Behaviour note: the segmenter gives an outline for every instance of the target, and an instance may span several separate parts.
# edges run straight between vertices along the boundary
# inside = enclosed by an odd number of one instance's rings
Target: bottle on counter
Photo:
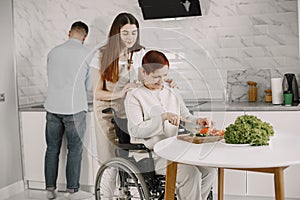
[[[252,81],[248,81],[247,83],[249,87],[248,90],[248,102],[256,102],[257,100],[257,91],[258,93],[257,83]]]

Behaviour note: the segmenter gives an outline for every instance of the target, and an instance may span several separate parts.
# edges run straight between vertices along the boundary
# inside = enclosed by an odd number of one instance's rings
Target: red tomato
[[[200,132],[200,134],[208,134],[209,133],[209,129],[210,128],[207,127],[203,128]]]

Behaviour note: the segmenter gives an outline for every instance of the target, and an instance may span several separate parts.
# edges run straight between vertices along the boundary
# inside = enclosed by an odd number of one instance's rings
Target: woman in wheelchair
[[[185,106],[178,92],[168,84],[164,84],[163,80],[168,73],[169,67],[169,63],[166,57],[161,52],[153,51],[149,51],[143,59],[143,71],[144,79],[143,86],[128,93],[125,102],[126,115],[128,119],[118,117],[115,110],[112,108],[103,109],[102,113],[112,113],[114,117],[112,121],[118,138],[118,148],[116,150],[116,157],[105,162],[98,171],[95,184],[95,196],[96,200],[107,199],[136,199],[143,200],[156,199],[160,200],[164,198],[165,176],[165,160],[153,155],[152,149],[155,143],[162,139],[176,135],[181,116],[204,126],[210,124],[210,120],[206,118],[199,118],[193,117]],[[216,170],[211,168],[198,167],[187,165],[179,165],[177,176],[177,198],[191,200],[212,200],[212,193],[211,188],[214,178]],[[111,177],[115,177],[115,185],[107,184],[107,182]]]
[[[208,118],[197,118],[190,114],[178,92],[175,88],[171,88],[163,81],[169,73],[169,62],[165,55],[158,51],[149,51],[144,55],[142,62],[142,73],[144,77],[143,86],[132,90],[128,92],[125,101],[125,109],[128,122],[128,130],[131,139],[131,143],[143,143],[147,148],[152,149],[157,142],[163,139],[174,136],[177,134],[179,124],[181,119],[192,121],[203,126],[210,126],[211,122]],[[210,192],[216,173],[216,169],[198,166],[184,165],[178,165],[176,186],[178,199],[197,200],[206,200]],[[157,174],[165,175],[166,160],[154,155],[154,167]]]

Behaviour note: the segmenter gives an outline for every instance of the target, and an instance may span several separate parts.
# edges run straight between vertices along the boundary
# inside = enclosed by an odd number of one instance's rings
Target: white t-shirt
[[[132,64],[129,71],[127,66],[128,62],[120,61],[119,62],[119,80],[115,83],[109,81],[105,81],[105,86],[107,91],[113,92],[117,92],[122,91],[126,84],[130,82],[134,82],[136,80],[142,80],[142,76],[140,72],[141,71],[142,59],[145,54],[146,53],[144,49],[139,50],[141,51],[134,52],[132,59]],[[124,98],[119,98],[121,99],[116,99],[109,102],[114,104],[111,104],[108,106],[106,103],[109,101],[99,101],[94,99],[94,104],[97,108],[97,109],[101,110],[108,107],[114,107],[119,117],[125,117],[124,102]],[[94,88],[96,88],[99,80],[100,59],[101,55],[99,49],[94,56],[92,60],[90,65],[94,68],[95,68],[94,73]],[[116,105],[114,106],[111,105]]]
[[[132,64],[129,72],[125,73],[128,75],[131,82],[135,80],[141,80],[142,78],[140,73],[140,69],[142,65],[142,59],[146,52],[145,49],[140,49],[142,50],[133,53],[132,62]],[[100,69],[100,65],[99,61],[100,57],[100,50],[97,50],[90,64],[91,66],[92,67],[99,70]],[[119,72],[125,71],[121,68],[123,67],[127,68],[128,62],[126,61],[119,61]],[[120,73],[120,76],[122,76],[125,74],[121,75],[123,73]]]

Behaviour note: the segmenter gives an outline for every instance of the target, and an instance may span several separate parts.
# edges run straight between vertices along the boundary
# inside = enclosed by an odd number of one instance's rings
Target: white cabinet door
[[[45,181],[44,176],[44,157],[46,148],[45,137],[45,132],[46,112],[21,112],[22,132],[23,148],[24,170],[24,178],[28,183],[30,188],[43,189]],[[87,117],[87,129],[83,143],[83,151],[82,158],[81,175],[80,182],[81,186],[92,186],[93,188],[94,182],[93,157],[91,150],[92,149],[91,145],[94,140],[94,129],[93,125],[92,114],[88,112]],[[66,181],[65,176],[66,159],[67,151],[66,139],[64,137],[61,149],[59,167],[59,172],[57,181],[59,190],[65,190]]]
[[[225,171],[224,176],[224,192],[225,194],[236,195],[246,195],[246,176],[247,172],[245,171],[233,170],[223,170]],[[244,112],[235,112],[217,111],[214,111],[210,112],[194,112],[194,115],[201,117],[208,117],[211,119],[215,122],[215,127],[218,129],[224,129],[230,124],[234,123],[235,119],[239,116],[244,114]],[[217,191],[217,177],[213,187],[215,194]]]
[[[22,134],[23,148],[23,152],[24,172],[25,180],[29,180],[35,182],[45,182],[44,175],[44,156],[46,147],[45,142],[45,120],[46,115],[45,112],[21,112],[21,120]]]
[[[291,132],[296,134],[300,134],[298,127],[300,120],[300,112],[296,111],[292,111],[278,112],[273,111],[267,112],[246,112],[246,114],[254,115],[262,120],[270,123],[273,127],[275,131],[275,138],[276,136],[276,131],[287,132]],[[262,173],[248,172],[247,181],[247,194],[251,195],[266,196],[274,196],[274,184],[273,175],[269,174]],[[299,188],[300,182],[300,165],[296,165],[288,168],[284,171],[285,191],[285,197],[300,198],[300,192]],[[294,153],[299,153],[298,151]]]

